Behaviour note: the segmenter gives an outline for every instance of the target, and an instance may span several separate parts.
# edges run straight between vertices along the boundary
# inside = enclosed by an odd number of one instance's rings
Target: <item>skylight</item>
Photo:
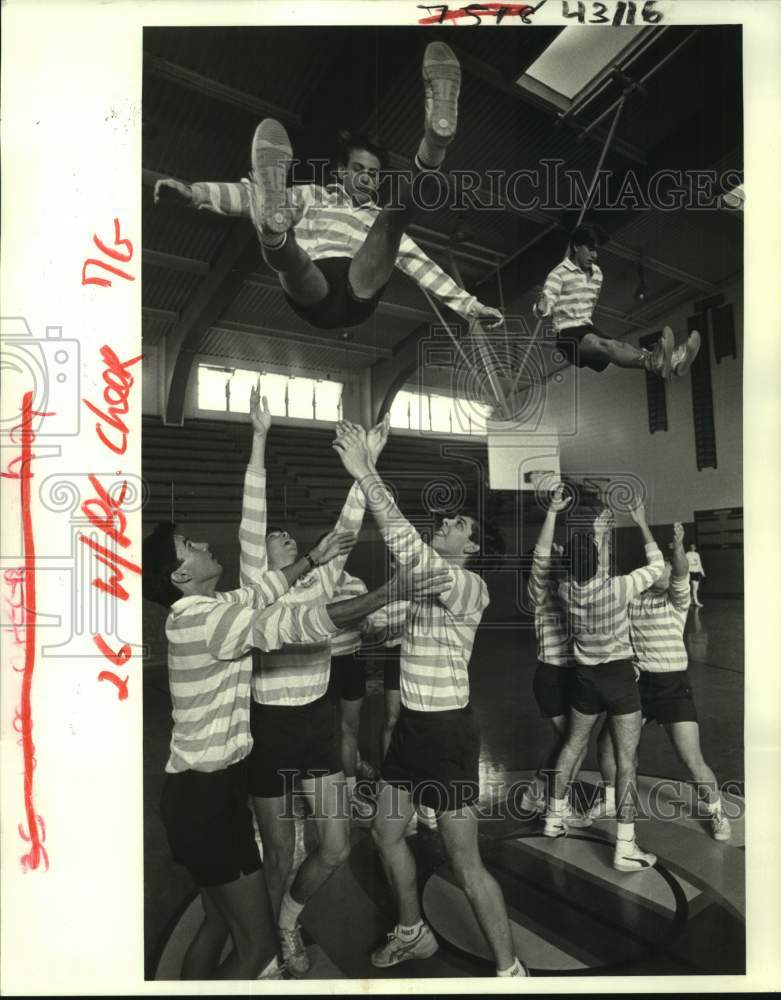
[[[640,43],[643,27],[616,27],[602,31],[585,25],[569,25],[561,32],[517,81],[519,85],[565,110],[590,89],[600,83],[610,69],[621,61]]]

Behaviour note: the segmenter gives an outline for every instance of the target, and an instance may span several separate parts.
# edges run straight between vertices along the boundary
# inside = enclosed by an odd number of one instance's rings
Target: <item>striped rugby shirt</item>
[[[572,643],[568,632],[566,616],[556,594],[555,586],[549,577],[551,557],[551,546],[543,547],[538,544],[535,548],[531,572],[528,583],[528,594],[534,614],[534,623],[537,642],[537,656],[539,661],[556,666],[571,666],[575,664],[572,658]]]
[[[380,530],[388,547],[402,566],[419,557],[420,571],[438,568],[448,569],[453,578],[452,586],[433,600],[409,603],[401,645],[401,702],[408,709],[424,712],[435,712],[465,708],[469,701],[469,683],[468,668],[477,628],[490,599],[485,582],[474,573],[449,562],[424,543],[420,535],[386,494],[388,500],[387,521]]]
[[[685,623],[691,600],[688,576],[682,577],[671,576],[668,591],[661,595],[648,590],[632,599],[628,607],[630,635],[635,654],[635,662],[640,670],[651,672],[675,672],[687,670],[688,656],[683,637]]]
[[[359,627],[344,629],[336,633],[331,639],[331,656],[343,656],[352,654],[358,650],[362,641],[361,631]],[[333,600],[338,602],[359,597],[367,593],[367,588],[363,581],[343,571],[338,581]]]
[[[325,695],[330,675],[331,641],[322,641],[317,643],[288,645],[260,655],[260,669],[253,672],[252,691],[254,700],[262,704],[289,706],[306,705]],[[241,583],[254,583],[267,572],[266,533],[266,473],[248,469],[245,480],[245,502],[250,516],[242,534]],[[283,605],[319,606],[332,601],[347,558],[346,554],[326,563],[300,578],[280,600]],[[365,500],[359,485],[353,484],[335,527],[339,531],[360,532],[365,511]]]
[[[370,228],[381,210],[375,202],[356,205],[341,185],[333,184],[324,188],[314,184],[300,184],[290,188],[292,202],[304,206],[304,215],[295,227],[296,241],[312,260],[340,257],[353,258],[364,242]],[[423,288],[465,319],[475,314],[479,300],[462,288],[405,234],[401,241],[395,266]],[[250,204],[250,181],[245,178],[240,183],[198,182],[191,185],[194,207],[225,215],[240,215],[253,219]]]
[[[601,270],[596,264],[592,264],[592,272],[590,277],[568,257],[549,273],[544,285],[543,292],[546,300],[544,310],[535,310],[538,316],[544,317],[551,316],[554,328],[557,332],[591,323],[594,310],[602,287],[603,275]]]
[[[645,546],[648,565],[624,576],[612,577],[599,573],[583,585],[569,579],[559,586],[558,593],[568,617],[568,625],[572,635],[574,656],[578,664],[592,666],[613,661],[633,658],[633,649],[630,641],[627,608],[630,601],[662,576],[665,567],[662,554],[655,542]]]
[[[168,644],[168,672],[173,711],[173,729],[166,771],[172,773],[191,770],[208,772],[223,770],[247,756],[252,746],[249,719],[252,666],[251,647],[271,650],[289,642],[326,640],[336,630],[324,608],[293,607],[278,602],[289,586],[280,571],[270,571],[256,585],[208,596],[184,596],[173,604],[165,628]]]

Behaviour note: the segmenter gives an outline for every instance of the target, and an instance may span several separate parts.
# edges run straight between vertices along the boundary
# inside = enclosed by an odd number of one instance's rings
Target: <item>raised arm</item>
[[[565,509],[571,498],[565,495],[563,483],[559,483],[554,488],[539,537],[535,547],[532,568],[528,585],[528,591],[532,607],[536,608],[542,603],[547,594],[550,561],[557,514]]]
[[[240,580],[243,586],[256,583],[267,570],[267,557],[265,540],[267,523],[265,453],[268,432],[272,424],[272,418],[266,396],[261,398],[258,384],[250,392],[250,420],[253,431],[251,453],[245,475],[241,524],[239,530],[240,552]]]
[[[411,239],[405,235],[401,241],[399,253],[396,262],[396,266],[430,294],[440,300],[443,304],[468,320],[482,320],[489,328],[502,322],[503,316],[499,310],[485,305],[459,285]]]
[[[675,522],[673,530],[673,540],[671,544],[672,566],[668,595],[673,607],[680,611],[688,610],[691,600],[689,581],[689,567],[684,548],[684,528],[682,522]]]
[[[241,216],[252,219],[251,195],[251,183],[246,177],[238,182],[213,182],[203,181],[190,184],[169,178],[157,180],[154,190],[154,203],[201,209],[225,216]],[[302,216],[317,199],[317,193],[320,189],[315,185],[296,185],[291,190],[291,201],[302,209]]]
[[[638,503],[630,513],[631,518],[640,529],[645,545],[647,565],[638,569],[627,575],[619,578],[620,582],[626,587],[626,600],[628,601],[648,588],[664,574],[664,562],[663,557],[648,527],[643,503]]]

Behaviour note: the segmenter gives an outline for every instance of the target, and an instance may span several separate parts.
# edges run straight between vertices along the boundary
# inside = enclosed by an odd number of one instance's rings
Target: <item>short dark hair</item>
[[[174,537],[177,532],[175,524],[171,521],[158,523],[152,533],[142,541],[142,590],[143,596],[165,607],[169,607],[182,596],[181,592],[171,581],[171,575],[183,561],[177,555]]]
[[[267,527],[266,532],[266,537],[272,534],[277,533],[282,533],[285,529],[278,527]]]
[[[572,248],[584,245],[592,249],[596,249],[599,241],[596,231],[590,226],[578,226],[573,230],[570,240],[570,244]]]
[[[586,532],[574,532],[565,549],[565,559],[570,574],[575,581],[580,584],[588,582],[595,576],[599,567],[599,551],[592,535]]]
[[[469,557],[474,558],[479,555],[486,556],[502,555],[505,551],[505,543],[498,526],[489,522],[482,524],[474,514],[465,511],[465,516],[470,517],[472,524],[472,528],[469,539],[480,547],[480,552]]]
[[[351,132],[347,130],[341,130],[336,137],[338,141],[336,155],[337,164],[341,166],[347,166],[352,151],[359,150],[364,150],[377,158],[380,162],[381,167],[385,168],[388,158],[387,151],[375,140],[363,133]]]

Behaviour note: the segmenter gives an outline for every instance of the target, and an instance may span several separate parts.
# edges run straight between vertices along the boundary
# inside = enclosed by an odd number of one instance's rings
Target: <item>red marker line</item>
[[[25,651],[20,711],[21,735],[24,764],[24,798],[27,832],[20,830],[23,839],[29,842],[30,850],[20,858],[24,869],[37,869],[43,859],[47,871],[49,866],[47,854],[42,845],[45,835],[39,827],[43,825],[35,810],[33,796],[33,775],[35,767],[35,748],[32,735],[33,724],[31,698],[32,684],[35,667],[36,637],[36,606],[35,545],[31,511],[31,491],[30,487],[33,433],[32,426],[32,391],[23,395],[21,446],[20,481],[25,577],[26,614],[25,619]]]

